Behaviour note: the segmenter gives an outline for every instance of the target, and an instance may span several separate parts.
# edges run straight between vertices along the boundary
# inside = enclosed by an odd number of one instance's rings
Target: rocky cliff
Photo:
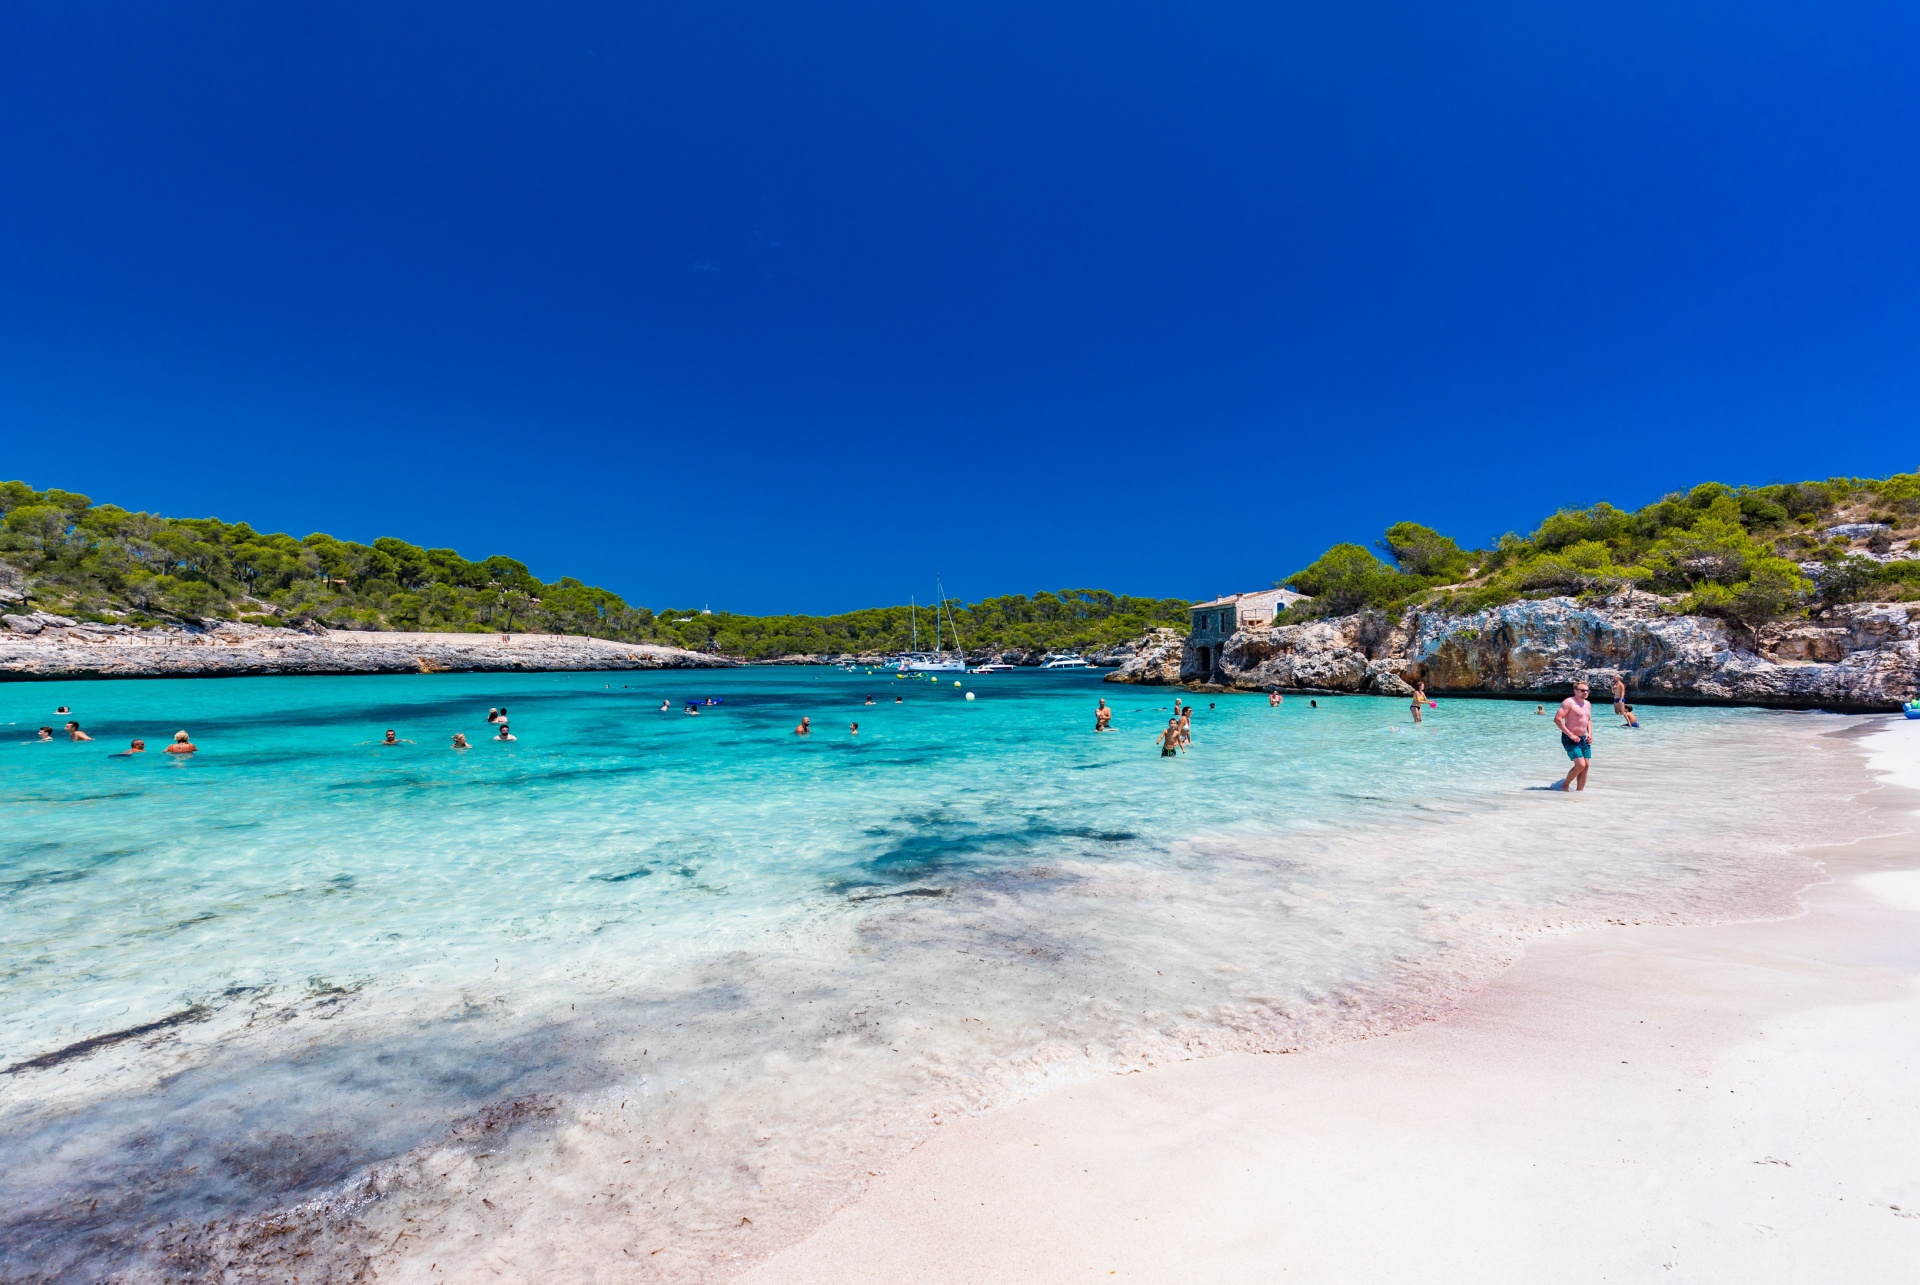
[[[1891,710],[1920,695],[1920,604],[1855,604],[1830,609],[1815,619],[1775,623],[1753,636],[1739,635],[1718,619],[1668,613],[1660,599],[1640,593],[1589,606],[1568,598],[1523,601],[1458,617],[1415,609],[1396,620],[1369,614],[1241,630],[1225,644],[1216,673],[1203,673],[1204,655],[1182,646],[1176,672],[1170,648],[1144,647],[1108,681],[1152,683],[1214,683],[1224,687],[1404,695],[1422,678],[1431,692],[1558,699],[1583,677],[1603,696],[1618,673],[1635,699],[1864,711]]]
[[[97,625],[39,612],[0,616],[0,680],[18,679],[411,673],[427,672],[624,670],[725,666],[733,662],[670,647],[626,644],[564,635],[299,631],[222,622],[204,629],[136,629],[123,625]]]

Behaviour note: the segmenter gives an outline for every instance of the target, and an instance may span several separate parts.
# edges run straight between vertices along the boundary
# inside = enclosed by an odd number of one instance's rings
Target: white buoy
[[[975,699],[975,694],[970,691],[965,693],[965,700],[971,701]]]

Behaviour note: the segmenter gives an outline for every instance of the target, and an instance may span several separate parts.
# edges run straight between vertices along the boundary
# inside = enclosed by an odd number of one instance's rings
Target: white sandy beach
[[[945,1128],[819,1231],[738,1279],[756,1285],[859,1282],[1142,1281],[1897,1281],[1920,1277],[1920,842],[1910,833],[1822,853],[1833,881],[1806,891],[1807,914],[1793,920],[1703,927],[1610,928],[1536,943],[1511,971],[1440,1020],[1394,1035],[1294,1056],[1230,1056],[1085,1084]],[[1910,822],[1920,779],[1920,722],[1893,721],[1865,741],[1890,788],[1877,798],[1890,831]],[[1631,820],[1595,808],[1593,842]]]

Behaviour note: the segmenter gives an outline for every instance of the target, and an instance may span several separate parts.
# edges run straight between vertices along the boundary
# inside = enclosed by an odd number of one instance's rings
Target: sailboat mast
[[[917,637],[917,606],[914,597],[910,594],[910,608],[912,627],[912,642],[910,652],[918,653]]]

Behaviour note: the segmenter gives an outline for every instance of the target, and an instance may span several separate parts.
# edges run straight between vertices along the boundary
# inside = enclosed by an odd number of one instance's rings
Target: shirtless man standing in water
[[[1591,764],[1592,744],[1592,719],[1588,684],[1584,681],[1576,684],[1573,695],[1562,702],[1554,717],[1554,723],[1561,733],[1561,743],[1572,764],[1563,780],[1555,785],[1554,789],[1583,791]]]
[[[1096,711],[1095,732],[1102,732],[1110,730],[1112,712],[1102,697],[1098,702]]]

